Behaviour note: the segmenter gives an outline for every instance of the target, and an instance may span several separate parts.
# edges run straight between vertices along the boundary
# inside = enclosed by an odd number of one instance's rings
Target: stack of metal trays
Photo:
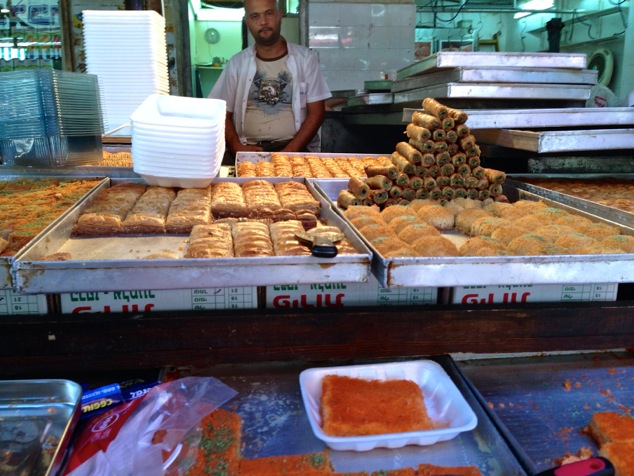
[[[439,52],[398,71],[392,89],[395,104],[420,101],[426,97],[444,99],[447,105],[462,108],[486,105],[493,107],[497,104],[525,102],[533,106],[546,107],[550,104],[559,107],[583,106],[591,95],[591,87],[597,83],[597,72],[586,68],[586,54],[479,52]]]
[[[634,109],[626,107],[610,108],[595,107],[591,108],[514,109],[484,110],[465,110],[469,116],[467,124],[474,134],[479,144],[488,144],[537,153],[558,153],[634,149]],[[403,122],[411,122],[414,109],[405,108],[403,112]]]
[[[634,253],[616,254],[556,255],[532,256],[434,257],[384,257],[365,239],[367,245],[373,252],[372,272],[382,286],[390,288],[435,286],[436,287],[448,287],[478,285],[497,285],[589,283],[595,282],[598,276],[608,276],[613,283],[632,282],[634,278]],[[593,221],[607,223],[618,228],[622,234],[634,235],[634,228],[626,224],[616,223],[598,214],[586,211],[572,198],[565,204],[541,195],[537,190],[532,192],[518,188],[508,181],[504,185],[504,192],[511,202],[522,199],[533,200],[541,200],[550,205],[568,212],[589,218]],[[347,187],[347,180],[315,180],[315,187],[326,196],[335,201],[339,191]],[[453,240],[467,239],[454,230],[443,232]],[[341,209],[335,208],[343,215]]]

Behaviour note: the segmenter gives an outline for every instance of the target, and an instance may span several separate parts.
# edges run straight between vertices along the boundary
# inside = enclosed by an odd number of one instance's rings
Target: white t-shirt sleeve
[[[321,71],[319,62],[315,53],[311,51],[306,58],[305,70],[306,94],[306,101],[309,103],[331,98],[331,93]]]

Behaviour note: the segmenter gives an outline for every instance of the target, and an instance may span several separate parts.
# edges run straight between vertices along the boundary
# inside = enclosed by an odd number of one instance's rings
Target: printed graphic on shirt
[[[291,96],[289,91],[292,83],[292,79],[290,75],[287,71],[282,71],[278,73],[277,78],[271,79],[265,77],[262,71],[258,71],[255,76],[253,91],[254,99],[262,105],[270,106],[270,113],[275,113],[276,106],[281,107],[291,104]]]
[[[262,141],[276,141],[289,140],[296,134],[292,105],[293,78],[286,65],[286,57],[273,61],[263,61],[256,58],[257,71],[254,77],[247,103],[244,125],[244,130],[248,143],[253,144]]]

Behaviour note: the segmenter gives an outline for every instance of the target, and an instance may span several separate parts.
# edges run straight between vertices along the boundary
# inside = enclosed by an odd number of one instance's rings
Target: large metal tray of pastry
[[[14,263],[15,285],[18,291],[26,293],[58,293],[88,291],[114,291],[122,289],[186,289],[212,287],[254,286],[340,282],[366,282],[370,272],[371,252],[323,196],[307,184],[310,191],[321,204],[321,221],[340,227],[348,240],[359,250],[359,254],[340,254],[333,258],[319,258],[312,256],[288,256],[208,259],[204,258],[182,258],[189,236],[185,235],[120,236],[88,238],[71,237],[73,227],[83,210],[89,205],[89,201],[69,212],[46,233],[42,235],[26,250],[18,255]],[[71,258],[65,261],[49,261],[44,258],[55,253],[69,253]],[[242,183],[250,179],[215,179]],[[270,181],[290,180],[274,178]]]
[[[456,361],[457,366],[480,402],[483,409],[516,446],[523,450],[525,464],[531,474],[537,474],[556,466],[557,461],[567,455],[579,455],[583,450],[597,454],[598,445],[585,430],[595,412],[614,411],[618,412],[634,406],[634,354],[624,349],[601,353],[582,353],[479,358]]]
[[[525,182],[524,180],[537,179],[553,179],[564,182],[568,179],[576,181],[580,180],[584,182],[608,185],[615,182],[628,186],[628,190],[624,192],[622,198],[634,202],[634,174],[576,174],[572,175],[558,174],[554,175],[546,174],[531,174],[530,176],[512,175],[507,176],[507,182],[515,187],[558,202],[563,203],[613,222],[623,224],[634,229],[634,212],[625,210],[599,203],[589,198],[584,198],[571,194],[549,189],[546,185],[542,186]]]
[[[390,157],[392,153],[378,154],[346,153],[337,153],[333,152],[327,153],[301,152],[294,152],[290,153],[284,152],[237,152],[235,162],[236,176],[240,178],[240,164],[244,162],[258,163],[259,162],[271,162],[273,154],[280,154],[289,157],[299,157],[306,158],[308,157],[322,159],[335,159],[342,158],[350,160],[360,160],[368,158]],[[325,180],[327,177],[323,177]]]
[[[3,167],[0,176],[0,180],[5,181],[24,179],[34,180],[45,179],[71,180],[75,178],[87,178],[99,180],[97,177],[105,177],[102,175],[95,175],[95,173],[87,173],[79,177],[75,175],[70,175],[56,169],[53,175],[50,169],[27,168],[19,167]],[[10,289],[14,288],[14,284],[12,271],[16,255],[11,256],[0,256],[0,289]],[[40,232],[36,235],[32,241],[38,236],[48,231],[51,227],[55,226],[56,222],[61,219],[62,215],[54,220]],[[93,190],[88,192],[82,200],[95,191],[99,187],[95,187]],[[21,250],[25,249],[31,244],[27,244]]]
[[[476,414],[478,423],[475,429],[462,433],[453,439],[426,446],[410,445],[396,449],[379,448],[368,451],[338,451],[328,450],[325,444],[313,435],[305,407],[302,403],[298,379],[301,371],[316,366],[301,362],[252,365],[219,366],[203,369],[204,374],[210,373],[238,391],[238,395],[223,407],[240,415],[242,422],[243,457],[251,459],[299,454],[312,454],[327,451],[334,470],[338,474],[357,473],[361,472],[383,474],[401,468],[416,468],[423,463],[452,467],[459,466],[475,466],[484,474],[491,476],[525,475],[524,461],[517,457],[518,448],[514,448],[488,417],[450,356],[435,356],[430,359],[439,364],[447,374]],[[327,367],[335,365],[398,363],[400,361],[365,360],[361,361],[328,362]]]
[[[522,256],[444,257],[406,257],[384,258],[370,243],[366,241],[366,245],[373,251],[372,272],[382,286],[391,288],[428,286],[447,287],[474,285],[560,284],[573,283],[595,283],[598,277],[609,277],[609,281],[614,283],[631,282],[634,278],[634,253],[615,254],[555,255]],[[515,187],[510,183],[504,182],[504,192],[511,202],[522,199],[542,200],[554,207],[560,208],[568,212],[589,218],[594,221],[607,223],[618,228],[622,234],[634,235],[634,228],[620,223],[616,223],[582,209]],[[336,198],[340,190],[347,188],[347,180],[320,181],[314,180],[317,189],[336,204]],[[455,240],[463,240],[467,237],[456,235],[452,229],[448,234]],[[343,216],[343,212],[333,204],[334,208]]]

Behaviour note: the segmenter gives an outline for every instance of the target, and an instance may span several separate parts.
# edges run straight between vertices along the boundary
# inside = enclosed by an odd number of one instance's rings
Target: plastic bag
[[[207,415],[235,396],[237,392],[216,379],[209,377],[187,377],[158,385],[150,390],[144,397],[119,406],[90,420],[80,433],[72,449],[63,475],[78,476],[119,476],[164,475],[171,462],[177,459],[181,465],[184,459],[180,453],[184,448],[196,447],[191,442],[183,447],[182,443],[188,433]]]

